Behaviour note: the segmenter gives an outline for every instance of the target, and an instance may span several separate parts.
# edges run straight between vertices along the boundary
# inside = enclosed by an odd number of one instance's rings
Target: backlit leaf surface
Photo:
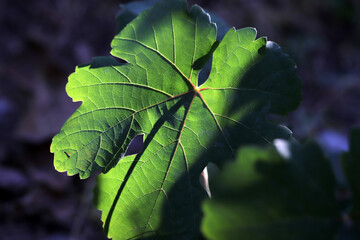
[[[291,138],[291,132],[284,127],[268,123],[265,119],[267,113],[285,114],[296,108],[300,101],[300,81],[296,76],[294,62],[285,55],[275,43],[267,42],[265,38],[256,39],[256,30],[252,28],[230,29],[216,49],[214,45],[216,38],[216,27],[205,12],[199,6],[193,6],[189,11],[185,0],[159,1],[150,9],[143,12],[123,29],[113,40],[111,54],[128,62],[123,64],[112,57],[98,57],[90,64],[79,66],[69,78],[66,91],[74,101],[83,101],[82,105],[67,121],[59,134],[54,137],[51,150],[55,155],[54,165],[58,171],[66,171],[70,175],[79,174],[81,178],[86,178],[97,171],[108,172],[99,176],[97,180],[96,203],[102,214],[105,230],[110,238],[121,239],[152,237],[169,239],[170,234],[173,238],[187,239],[197,238],[201,202],[207,195],[199,183],[199,175],[209,161],[222,165],[222,160],[234,157],[234,149],[245,144],[270,144],[274,138]],[[198,87],[199,63],[214,48],[212,68],[209,78],[203,85]],[[123,157],[131,139],[140,134],[144,134],[144,147],[142,152],[134,156]]]

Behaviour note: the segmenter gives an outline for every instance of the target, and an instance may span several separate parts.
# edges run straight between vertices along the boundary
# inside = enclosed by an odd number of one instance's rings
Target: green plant
[[[218,36],[216,26],[199,6],[194,6],[188,11],[186,0],[163,0],[136,16],[130,14],[111,44],[113,57],[97,57],[89,64],[78,66],[75,73],[71,74],[66,89],[73,101],[82,101],[82,105],[67,121],[53,140],[50,151],[55,154],[54,165],[58,171],[86,178],[101,171],[95,190],[95,204],[102,214],[106,235],[115,239],[199,239],[201,235],[199,230],[202,217],[201,205],[204,201],[205,218],[202,227],[204,235],[211,239],[232,239],[221,231],[214,233],[211,224],[221,226],[211,221],[211,215],[219,214],[221,187],[215,187],[214,200],[206,200],[208,195],[200,183],[199,177],[209,163],[215,163],[220,169],[220,176],[231,176],[235,183],[255,172],[253,165],[258,155],[281,166],[281,160],[271,147],[275,139],[286,139],[294,143],[290,131],[285,127],[273,124],[266,120],[267,114],[285,114],[297,108],[301,99],[301,82],[297,76],[294,62],[282,51],[278,45],[263,38],[256,39],[256,30],[252,28],[230,29],[223,38]],[[227,173],[240,148],[246,145],[256,145],[259,149],[249,148],[241,151],[249,160],[247,168],[233,169],[235,173]],[[137,154],[128,156],[130,143],[137,135],[144,138],[142,150]],[[288,185],[294,184],[297,192],[308,191],[307,186],[297,188],[302,182],[295,175]],[[200,73],[201,69],[205,69],[211,64],[211,71],[206,81]],[[292,166],[283,164],[288,171],[303,172]],[[228,201],[225,205],[228,211],[238,211]],[[272,178],[271,172],[262,179],[266,187],[267,181]],[[268,191],[277,189],[279,184],[270,184]],[[256,198],[256,191],[247,199]],[[245,185],[235,186],[241,190]],[[279,195],[283,202],[285,196]],[[309,188],[316,193],[316,188]]]
[[[236,161],[228,164],[213,181],[212,190],[212,199],[204,202],[203,206],[205,215],[202,224],[202,229],[207,239],[251,239],[283,240],[292,239],[331,239],[336,233],[337,222],[340,217],[335,198],[335,180],[328,162],[317,145],[311,142],[307,142],[302,146],[290,143],[286,148],[288,152],[287,156],[283,156],[273,147],[262,148],[256,147],[246,147],[239,150]],[[284,140],[282,144],[288,144]]]

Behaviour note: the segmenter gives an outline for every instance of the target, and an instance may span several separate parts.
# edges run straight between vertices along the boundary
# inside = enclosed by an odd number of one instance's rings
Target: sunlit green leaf
[[[55,155],[54,165],[58,171],[66,171],[70,175],[78,174],[85,179],[97,171],[108,172],[99,176],[96,197],[97,207],[103,212],[102,217],[107,235],[116,239],[123,239],[156,236],[177,236],[184,239],[197,238],[200,214],[200,203],[207,195],[199,183],[199,174],[210,161],[222,166],[224,160],[235,156],[234,149],[246,144],[271,144],[274,138],[291,138],[291,133],[287,128],[268,123],[265,116],[269,113],[285,114],[298,106],[300,101],[300,81],[295,74],[295,63],[286,56],[275,43],[267,42],[265,38],[256,39],[256,30],[252,28],[230,29],[219,45],[214,47],[217,38],[215,25],[211,23],[210,17],[197,5],[188,10],[186,1],[180,0],[159,1],[151,8],[143,12],[125,27],[113,40],[111,53],[114,57],[96,57],[91,64],[79,66],[69,78],[67,92],[74,101],[83,101],[82,105],[67,121],[59,134],[54,137],[51,150]],[[199,87],[198,77],[202,64],[194,64],[200,59],[205,57],[214,50],[212,68],[209,79]],[[144,135],[144,150],[135,156],[123,157],[131,140],[140,133]],[[127,64],[120,64],[115,58],[126,60]]]

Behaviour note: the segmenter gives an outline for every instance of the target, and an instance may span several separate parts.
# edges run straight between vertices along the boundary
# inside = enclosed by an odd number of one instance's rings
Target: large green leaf
[[[79,66],[69,78],[66,91],[74,101],[83,101],[82,105],[67,121],[59,134],[54,137],[51,150],[55,155],[54,165],[58,171],[66,171],[70,175],[79,174],[83,179],[98,171],[109,172],[98,177],[97,206],[103,213],[104,227],[110,238],[125,239],[133,237],[178,235],[195,237],[200,216],[200,202],[207,195],[198,182],[199,175],[209,161],[222,164],[222,159],[231,159],[234,155],[233,149],[245,144],[270,144],[274,138],[291,138],[291,133],[287,128],[268,123],[265,119],[268,113],[285,114],[297,107],[300,101],[300,82],[295,73],[295,63],[282,53],[277,45],[262,38],[255,40],[256,32],[254,28],[231,29],[216,49],[216,26],[210,22],[209,16],[198,6],[193,6],[188,12],[186,1],[180,0],[160,1],[152,8],[143,12],[123,29],[113,40],[111,53],[116,57],[125,60],[127,64],[120,64],[112,57],[95,58],[91,64]],[[215,48],[210,78],[201,87],[197,83],[202,59]],[[144,150],[135,156],[123,157],[132,138],[144,133]]]
[[[292,146],[292,149],[284,149],[290,153],[285,159],[273,148],[244,147],[239,151],[236,162],[230,163],[209,183],[212,191],[212,199],[206,200],[203,205],[204,217],[202,224],[202,231],[208,239],[224,240],[241,239],[264,240],[301,240],[305,239],[326,240],[334,238],[339,217],[336,206],[335,195],[335,180],[329,162],[324,157],[318,146],[312,143],[308,143],[303,146]]]
[[[353,205],[351,213],[351,217],[360,224],[360,128],[353,128],[350,134],[350,151],[342,155],[342,160],[343,168],[350,186],[352,190],[353,196]]]
[[[145,0],[141,1],[133,1],[125,4],[121,4],[121,9],[118,13],[116,19],[117,19],[118,27],[117,31],[119,32],[130,22],[135,18],[143,11],[153,6],[159,0]]]
[[[117,15],[118,27],[117,31],[119,32],[130,22],[143,11],[149,8],[160,0],[144,0],[142,1],[135,1],[124,4],[121,5],[121,9]],[[201,71],[198,77],[198,81],[200,84],[204,82],[209,74],[211,69],[211,57],[213,52],[211,50],[207,55],[198,60],[194,66],[195,69],[197,65],[203,66]],[[217,28],[217,40],[221,40],[225,35],[230,28],[226,22],[216,14],[212,12],[208,12],[211,18],[211,21],[216,24]],[[213,46],[214,50],[217,45],[215,43]]]
[[[121,4],[121,9],[118,13],[116,19],[117,17],[118,27],[118,32],[119,32],[130,22],[135,18],[143,11],[151,7],[157,2],[160,0],[143,0],[141,1],[132,1],[128,3],[124,4]],[[216,14],[212,12],[208,12],[208,13],[211,17],[212,22],[217,24],[217,39],[220,40],[223,38],[226,33],[230,28],[226,22]]]

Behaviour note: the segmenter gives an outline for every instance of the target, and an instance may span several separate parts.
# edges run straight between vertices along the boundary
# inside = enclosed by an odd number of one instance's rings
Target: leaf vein
[[[125,41],[129,41],[134,42],[141,45],[146,48],[156,53],[165,60],[173,67],[174,67],[183,78],[192,85],[193,85],[190,80],[191,79],[188,79],[184,73],[180,70],[176,64],[171,61],[159,51],[137,40],[133,39],[117,37],[114,38],[116,39]]]

